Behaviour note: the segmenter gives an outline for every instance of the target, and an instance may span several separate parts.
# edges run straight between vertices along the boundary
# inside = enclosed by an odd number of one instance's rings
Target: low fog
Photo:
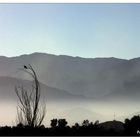
[[[83,121],[83,120],[87,119],[93,122],[94,122],[97,120],[99,120],[101,122],[112,120],[117,120],[124,121],[125,118],[131,118],[133,115],[138,114],[140,113],[140,104],[136,103],[117,103],[111,104],[113,103],[91,102],[66,102],[55,102],[51,101],[53,102],[46,102],[46,116],[43,123],[46,126],[50,126],[50,120],[54,118],[60,119],[61,118],[65,118],[68,122],[69,125],[72,125],[76,123],[77,122],[81,124]],[[17,102],[10,102],[6,101],[0,103],[0,114],[1,112],[0,119],[0,125],[11,125],[13,126],[17,124],[16,117],[17,119],[17,115],[16,112]]]

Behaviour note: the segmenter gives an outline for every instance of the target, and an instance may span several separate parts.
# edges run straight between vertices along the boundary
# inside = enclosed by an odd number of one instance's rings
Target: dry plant
[[[41,125],[46,113],[46,105],[41,105],[40,102],[40,98],[41,94],[40,89],[40,82],[39,82],[35,71],[31,65],[27,66],[24,66],[23,70],[30,75],[33,79],[32,90],[29,92],[23,85],[21,86],[15,87],[15,91],[17,96],[19,100],[17,110],[17,119],[18,123],[25,125],[23,126],[37,127],[41,126]]]

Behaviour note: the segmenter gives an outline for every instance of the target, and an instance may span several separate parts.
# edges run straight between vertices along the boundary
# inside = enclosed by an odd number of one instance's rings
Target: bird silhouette
[[[24,65],[24,68],[27,69],[27,66]]]

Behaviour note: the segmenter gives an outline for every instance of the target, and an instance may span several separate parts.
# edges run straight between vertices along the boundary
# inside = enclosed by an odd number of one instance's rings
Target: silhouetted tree
[[[140,116],[139,115],[137,116],[132,117],[129,121],[129,119],[125,119],[125,125],[124,123],[125,132],[129,135],[137,135],[137,131],[140,131]]]
[[[46,110],[45,105],[43,106],[40,105],[40,84],[37,77],[36,73],[31,65],[27,66],[24,66],[24,68],[23,70],[30,75],[33,79],[32,91],[29,93],[23,86],[15,87],[15,91],[19,100],[19,104],[17,109],[18,121],[20,123],[24,125],[27,125],[31,127],[37,127],[41,126],[43,119],[44,119]]]
[[[82,126],[88,126],[89,124],[89,120],[84,120],[82,124]]]
[[[22,123],[18,123],[20,124],[17,124],[18,129],[19,128],[23,128],[24,127]]]
[[[51,119],[51,125],[50,123],[51,127],[55,128],[57,126],[58,120],[57,119],[53,119],[52,121]]]
[[[58,127],[62,127],[60,128],[66,127],[67,123],[66,119],[59,119],[58,122]]]
[[[99,120],[96,120],[94,124],[95,125],[99,125]]]
[[[79,128],[81,126],[77,123],[75,123],[74,127],[77,128]]]

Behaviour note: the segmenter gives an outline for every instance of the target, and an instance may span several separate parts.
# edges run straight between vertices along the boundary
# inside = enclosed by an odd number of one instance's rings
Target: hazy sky
[[[0,4],[0,55],[13,56],[23,54],[27,54],[35,52],[42,52],[56,54],[62,54],[74,56],[89,57],[108,57],[131,58],[140,56],[140,4]]]

